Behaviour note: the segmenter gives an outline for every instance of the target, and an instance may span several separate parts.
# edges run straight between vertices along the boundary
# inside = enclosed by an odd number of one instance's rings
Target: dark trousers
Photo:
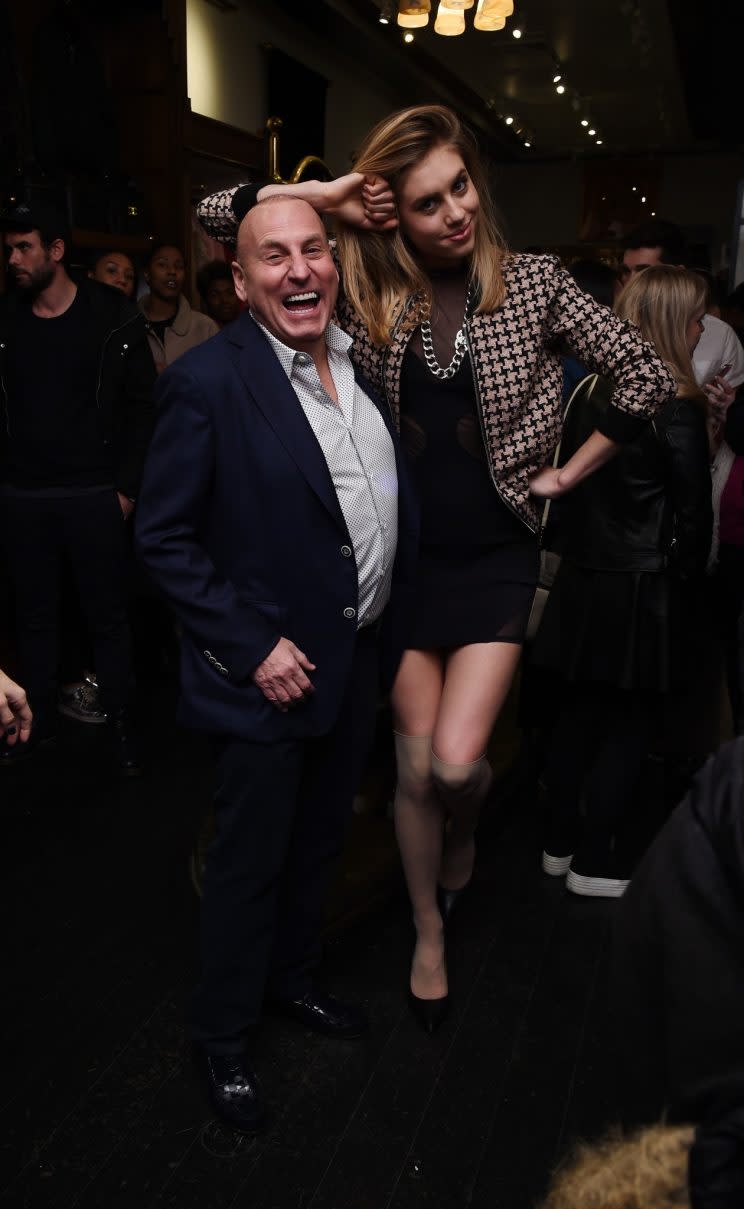
[[[354,796],[373,737],[378,691],[378,654],[375,634],[360,631],[345,696],[335,727],[323,737],[262,744],[230,738],[216,742],[215,836],[206,853],[200,936],[201,979],[189,1003],[192,1037],[214,1053],[239,1052],[260,1017],[264,996],[295,998],[309,991],[312,971],[318,960],[323,901],[334,863],[341,850]]]
[[[586,684],[566,687],[560,714],[551,737],[544,777],[547,793],[547,827],[546,850],[553,853],[562,847],[566,853],[578,847],[592,856],[606,852],[623,825],[628,823],[635,805],[642,772],[662,702],[660,695],[635,693],[612,687]]]
[[[94,493],[60,498],[5,496],[2,501],[3,537],[16,605],[16,628],[21,676],[35,714],[35,724],[40,731],[50,728],[55,711],[59,655],[59,624],[61,573],[63,562],[69,566],[90,634],[103,707],[111,716],[122,711],[130,692],[130,641],[126,610],[126,559],[125,524],[115,491],[109,489]]]

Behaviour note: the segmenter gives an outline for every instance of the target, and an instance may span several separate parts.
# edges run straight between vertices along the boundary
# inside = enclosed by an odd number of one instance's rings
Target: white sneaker
[[[630,883],[630,879],[622,879],[584,875],[569,868],[566,879],[566,886],[568,890],[577,895],[595,897],[618,898],[622,896]]]
[[[573,854],[565,856],[553,856],[543,850],[542,857],[542,868],[543,872],[550,876],[557,877],[563,877],[568,873]]]

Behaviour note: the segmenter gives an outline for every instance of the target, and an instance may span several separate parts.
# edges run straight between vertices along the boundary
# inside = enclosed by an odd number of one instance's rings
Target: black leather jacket
[[[635,441],[622,445],[617,455],[561,500],[559,533],[561,551],[572,563],[599,571],[658,571],[669,569],[684,577],[704,572],[710,549],[712,530],[711,482],[705,412],[695,400],[677,398],[666,404]],[[610,397],[611,385],[600,378],[588,401],[586,389],[576,394],[566,414],[560,460],[563,465],[596,427]]]
[[[153,397],[156,374],[147,339],[144,317],[138,309],[117,290],[85,278],[76,285],[90,297],[97,327],[100,352],[96,396],[102,440],[111,450],[115,487],[126,496],[136,498],[155,416]],[[8,423],[5,360],[13,339],[17,306],[23,305],[12,293],[0,299],[0,464],[4,458],[8,435]]]

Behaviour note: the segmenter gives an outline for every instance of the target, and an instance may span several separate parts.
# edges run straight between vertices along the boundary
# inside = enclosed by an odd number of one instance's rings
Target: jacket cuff
[[[606,438],[621,444],[629,443],[638,438],[650,421],[647,417],[632,415],[610,404],[597,419],[596,427]]]
[[[239,224],[247,212],[256,205],[258,198],[258,192],[264,186],[261,184],[246,184],[239,187],[233,195],[231,203],[233,212]]]

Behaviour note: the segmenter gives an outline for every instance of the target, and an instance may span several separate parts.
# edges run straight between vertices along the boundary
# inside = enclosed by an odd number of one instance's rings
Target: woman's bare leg
[[[446,661],[444,683],[432,739],[434,781],[447,811],[449,819],[439,878],[445,889],[461,889],[470,880],[474,859],[474,833],[482,803],[491,784],[492,774],[485,752],[493,727],[508,694],[521,655],[521,648],[517,643],[493,642],[466,645],[451,652]]]
[[[396,834],[411,903],[417,940],[412,963],[410,984],[413,994],[422,999],[439,999],[448,993],[444,959],[443,927],[436,900],[436,884],[442,856],[444,810],[433,784],[431,770],[431,738],[436,722],[443,685],[443,658],[436,652],[412,650],[404,654],[392,693],[397,769],[397,783],[394,804]]]

